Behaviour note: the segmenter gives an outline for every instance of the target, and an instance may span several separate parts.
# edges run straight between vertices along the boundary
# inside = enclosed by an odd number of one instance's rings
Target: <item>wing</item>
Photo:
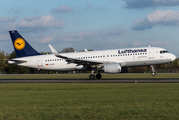
[[[106,63],[103,61],[93,60],[83,59],[79,59],[71,57],[69,57],[58,54],[59,55],[55,55],[55,56],[60,58],[67,59],[65,60],[69,63],[67,64],[74,63],[80,65],[93,65],[102,64]]]
[[[66,57],[68,56],[60,55],[49,43],[49,46],[53,54],[57,57],[65,59],[68,63],[68,64],[73,63],[77,64],[78,65],[84,65],[85,67],[89,67],[90,66],[103,64],[106,62],[102,61],[95,60],[83,59],[79,59],[71,57]]]
[[[53,54],[57,57],[65,59],[68,63],[68,64],[73,63],[78,65],[76,66],[82,65],[87,68],[90,67],[94,67],[99,68],[103,66],[105,64],[115,63],[119,63],[122,65],[120,66],[125,66],[126,62],[122,60],[118,61],[107,61],[93,60],[89,59],[91,60],[87,59],[80,59],[67,56],[66,56],[59,54],[49,43],[49,46]]]

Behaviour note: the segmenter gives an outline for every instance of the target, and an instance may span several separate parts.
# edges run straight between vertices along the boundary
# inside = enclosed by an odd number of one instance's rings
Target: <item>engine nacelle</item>
[[[110,64],[105,64],[104,67],[104,72],[109,73],[120,73],[121,71],[121,67],[119,63],[112,63]]]
[[[78,65],[80,66],[76,66],[76,70],[84,71],[88,70],[82,65]]]

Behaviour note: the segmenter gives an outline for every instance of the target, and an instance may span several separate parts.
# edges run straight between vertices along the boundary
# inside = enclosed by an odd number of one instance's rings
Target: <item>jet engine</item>
[[[80,66],[76,66],[76,70],[85,71],[88,69],[86,68],[82,65],[78,65]]]
[[[109,73],[120,73],[121,71],[121,67],[120,63],[111,63],[109,64],[105,64],[104,67],[104,72]]]

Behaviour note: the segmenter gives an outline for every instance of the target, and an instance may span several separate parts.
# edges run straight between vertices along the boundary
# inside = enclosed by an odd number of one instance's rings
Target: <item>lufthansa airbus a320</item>
[[[17,58],[12,59],[7,61],[10,64],[12,64],[31,68],[44,70],[63,71],[76,71],[74,70],[80,71],[84,70],[91,71],[91,74],[89,75],[89,79],[101,79],[102,75],[101,76],[100,71],[103,71],[107,73],[110,73],[115,74],[113,73],[127,72],[128,68],[126,67],[140,66],[144,66],[151,65],[152,75],[155,75],[156,73],[154,68],[153,65],[160,64],[164,64],[175,60],[176,58],[175,54],[170,53],[165,49],[157,47],[146,47],[136,48],[116,49],[108,50],[79,52],[69,53],[58,53],[50,44],[49,46],[53,53],[54,54],[43,55],[37,52],[16,30],[12,31],[9,31],[14,48]],[[98,72],[95,76],[93,73],[94,71],[98,71]]]

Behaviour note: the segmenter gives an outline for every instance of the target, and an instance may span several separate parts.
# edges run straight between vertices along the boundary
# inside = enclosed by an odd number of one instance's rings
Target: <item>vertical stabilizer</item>
[[[13,46],[17,57],[24,57],[38,55],[42,55],[36,51],[22,36],[18,33],[19,32],[15,30],[13,31],[9,31]]]

